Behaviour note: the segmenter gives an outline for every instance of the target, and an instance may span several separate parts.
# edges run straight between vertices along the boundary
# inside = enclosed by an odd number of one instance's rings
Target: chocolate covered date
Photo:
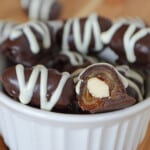
[[[9,59],[16,63],[19,63],[23,64],[27,66],[32,66],[38,64],[39,60],[45,56],[46,55],[51,55],[56,52],[53,48],[54,41],[53,30],[52,26],[51,26],[47,23],[31,21],[31,22],[26,23],[21,25],[16,26],[12,31],[10,35],[8,40],[0,47],[0,52],[1,52],[6,55]]]
[[[76,90],[79,107],[84,111],[91,113],[96,113],[100,112],[111,111],[121,109],[132,105],[136,103],[136,100],[132,97],[129,96],[126,92],[125,88],[126,88],[128,84],[126,79],[112,66],[108,64],[104,63],[98,63],[87,67],[80,73],[76,87]]]
[[[76,69],[81,68],[85,68],[85,67],[94,63],[98,62],[98,60],[96,58],[88,56],[84,56],[79,53],[75,52],[68,51],[67,53],[62,52],[53,56],[50,59],[48,55],[47,59],[46,57],[42,59],[39,63],[42,64],[46,65],[48,68],[52,68],[56,69],[61,72],[62,72],[66,71],[71,73],[75,71]]]
[[[114,22],[114,24],[105,32],[103,32],[102,36],[102,40],[104,44],[108,44],[112,50],[118,57],[118,62],[121,64],[127,64],[138,67],[144,67],[149,68],[150,66],[150,46],[149,42],[150,38],[150,28],[146,27],[146,25],[141,21],[121,19]]]
[[[6,69],[2,76],[2,82],[5,90],[8,95],[24,104],[43,109],[44,110],[51,111],[51,110],[55,111],[66,112],[71,111],[72,107],[72,103],[74,99],[75,94],[74,89],[74,84],[72,78],[70,78],[70,74],[66,72],[60,73],[57,71],[53,69],[48,69],[41,65],[38,65],[32,68],[24,68],[23,66],[19,64],[14,67],[9,67],[11,68]]]
[[[115,70],[116,68],[123,76],[126,80],[127,81],[127,85],[125,89],[128,95],[132,96],[133,97],[137,100],[137,102],[143,101],[144,98],[146,94],[145,85],[145,78],[144,74],[137,72],[137,71],[130,68],[128,68],[130,67],[125,65],[121,65],[119,66],[115,66]],[[74,80],[75,84],[76,84],[78,80],[77,80],[79,75],[83,70],[85,68],[80,68],[71,73],[71,75]]]
[[[58,33],[57,38],[58,38],[58,42],[61,43],[61,49],[65,51],[68,50],[77,51],[82,54],[91,54],[96,53],[102,50],[103,48],[103,43],[101,39],[101,33],[109,29],[111,25],[111,21],[103,17],[97,15],[97,14],[93,14],[86,18],[76,18],[70,19],[65,21],[64,26]]]
[[[21,0],[22,7],[24,8],[28,15],[30,19],[39,20],[44,20],[42,21],[57,19],[59,16],[61,12],[62,7],[59,1],[55,0]]]

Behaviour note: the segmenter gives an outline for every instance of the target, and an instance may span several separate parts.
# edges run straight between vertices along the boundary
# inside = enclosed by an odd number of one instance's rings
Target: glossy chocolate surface
[[[74,85],[73,81],[70,77],[66,82],[64,86],[60,97],[58,101],[53,109],[55,111],[68,112],[68,111],[72,112],[73,108],[72,104],[75,98]],[[7,92],[9,96],[11,96],[14,100],[19,101],[19,92],[20,94],[19,87],[20,89],[16,73],[16,71],[15,67],[11,67],[7,69],[6,69],[2,76],[2,80],[5,91]],[[53,69],[49,69],[48,72],[47,90],[47,94],[46,97],[48,100],[52,98],[51,97],[54,91],[55,91],[62,76],[62,74],[57,71]],[[28,105],[39,108],[41,107],[40,90],[41,81],[40,80],[40,76],[39,76],[35,85],[31,101]],[[25,69],[24,72],[26,82],[28,81],[30,76],[31,76],[31,72],[34,70],[32,68]]]
[[[125,54],[125,50],[123,44],[123,37],[128,27],[128,25],[123,25],[114,35],[110,43],[110,46],[115,53],[119,56],[118,63],[121,64],[125,64],[133,66],[137,68],[150,68],[150,42],[149,44],[150,38],[150,34],[148,34],[142,38],[140,39],[135,43],[134,50],[136,58],[137,58],[135,62],[132,63],[128,62],[128,61]],[[141,29],[137,28],[135,33]]]
[[[112,23],[109,19],[106,18],[101,16],[96,16],[98,17],[98,21],[99,27],[101,32],[103,32],[107,30],[111,27]],[[69,33],[68,40],[69,50],[74,51],[80,52],[78,48],[77,48],[75,44],[74,37],[73,29],[72,24],[70,30],[69,28]],[[95,48],[95,40],[93,34],[93,33],[93,32],[89,34],[91,34],[90,41],[87,51],[88,51],[87,54],[89,55],[93,55],[97,54],[96,50],[97,52],[98,50],[98,54],[101,49],[97,50]],[[82,41],[84,37],[85,24],[88,18],[88,17],[86,18],[80,18],[82,19],[77,18],[79,19],[81,36],[83,37],[81,37]],[[63,27],[58,33],[57,36],[57,42],[58,42],[60,46],[62,46],[62,42],[64,34],[64,29]],[[64,26],[65,28],[66,22],[69,20],[66,20],[64,24]]]
[[[16,63],[20,63],[26,66],[32,66],[38,64],[39,61],[45,57],[47,57],[51,58],[52,55],[56,53],[57,53],[57,48],[54,47],[54,36],[52,30],[53,30],[52,27],[51,27],[46,24],[45,24],[49,30],[50,31],[48,31],[51,36],[50,43],[51,43],[50,47],[46,48],[44,48],[43,43],[43,39],[41,35],[35,30],[31,26],[31,30],[35,36],[39,46],[39,52],[35,54],[35,53],[32,52],[30,44],[26,36],[23,34],[19,37],[15,39],[9,39],[1,45],[0,50],[1,54],[2,53],[9,58],[12,62]],[[22,29],[24,28],[23,26]]]

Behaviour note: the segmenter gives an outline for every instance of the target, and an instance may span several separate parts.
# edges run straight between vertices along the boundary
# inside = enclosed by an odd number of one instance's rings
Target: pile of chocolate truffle
[[[63,20],[48,20],[51,19],[56,19],[60,13],[60,4],[54,0],[49,4],[49,0],[39,0],[37,5],[37,0],[22,0],[22,4],[31,19],[35,19],[23,24],[19,24],[6,21],[0,22],[0,51],[1,55],[5,56],[7,61],[7,66],[1,75],[3,88],[3,92],[4,92],[15,100],[23,104],[49,111],[67,113],[84,114],[106,112],[122,109],[128,107],[144,100],[148,95],[149,80],[150,72],[150,28],[145,22],[138,18],[125,18],[119,19],[114,22],[107,18],[94,14],[84,18],[74,18]]]

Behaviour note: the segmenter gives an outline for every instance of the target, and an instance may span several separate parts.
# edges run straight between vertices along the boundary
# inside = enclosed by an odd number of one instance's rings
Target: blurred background
[[[136,16],[140,17],[145,20],[145,21],[150,22],[150,16],[149,18],[150,10],[150,0],[60,0],[60,1],[63,5],[63,9],[62,13],[61,18],[67,18],[75,16],[86,16],[91,13],[93,12],[97,12],[102,15],[103,15],[112,19],[114,19],[125,16],[131,16],[135,17]],[[20,22],[25,21],[27,20],[27,16],[24,12],[20,6],[20,0],[0,0],[0,19],[12,19]]]

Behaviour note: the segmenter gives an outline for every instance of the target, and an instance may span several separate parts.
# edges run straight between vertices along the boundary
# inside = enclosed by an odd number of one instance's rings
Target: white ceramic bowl
[[[26,106],[14,101],[10,98],[1,92],[0,93],[0,130],[5,142],[11,150],[136,150],[139,145],[143,139],[148,126],[149,121],[150,107],[150,97],[146,100],[131,107],[122,110],[106,113],[91,115],[73,115],[49,112],[44,111]]]

